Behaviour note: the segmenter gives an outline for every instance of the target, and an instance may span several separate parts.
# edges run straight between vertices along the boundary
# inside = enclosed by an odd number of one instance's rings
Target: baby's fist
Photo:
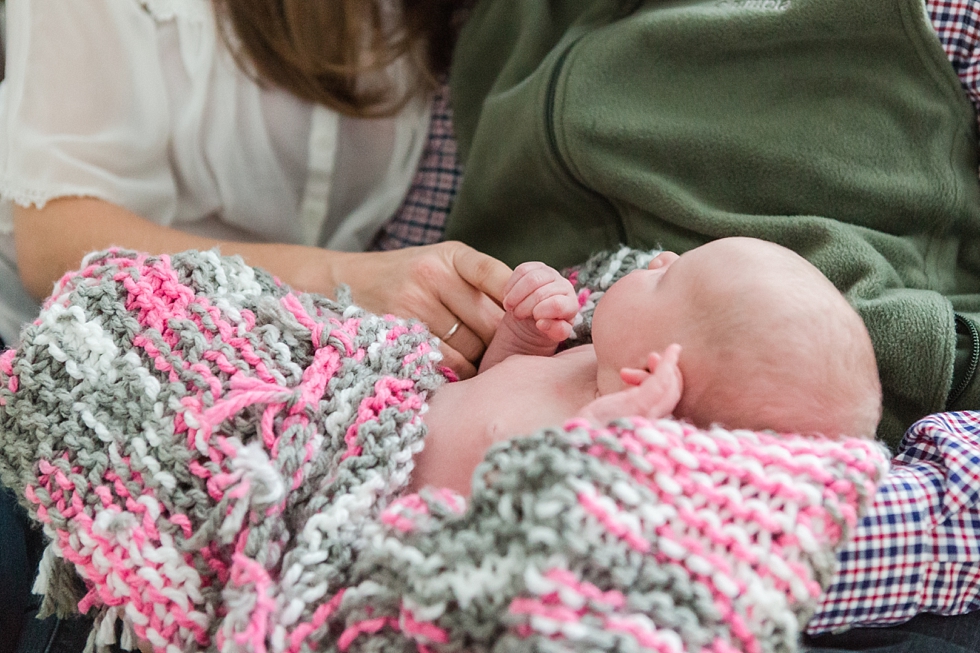
[[[539,331],[555,342],[560,342],[568,338],[572,333],[572,323],[578,311],[579,305],[572,284],[557,271],[541,262],[526,262],[518,266],[514,271],[504,289],[503,307],[517,319],[523,321],[530,320]]]

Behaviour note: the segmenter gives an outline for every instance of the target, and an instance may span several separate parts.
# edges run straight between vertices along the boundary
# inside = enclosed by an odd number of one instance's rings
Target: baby
[[[592,326],[593,343],[556,353],[558,344],[570,335],[579,304],[570,282],[542,263],[523,263],[514,272],[505,289],[505,315],[474,378],[445,385],[431,399],[425,419],[429,432],[412,478],[412,491],[430,483],[468,494],[472,472],[493,443],[580,416],[601,423],[634,414],[652,419],[672,416],[705,428],[717,423],[725,427],[868,438],[873,437],[881,412],[881,390],[872,343],[862,320],[838,290],[811,263],[784,247],[752,238],[724,238],[679,255],[664,251],[646,269],[632,272],[612,285],[595,307]]]

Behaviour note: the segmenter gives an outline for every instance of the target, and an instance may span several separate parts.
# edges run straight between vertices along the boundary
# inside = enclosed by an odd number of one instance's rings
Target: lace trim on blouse
[[[140,4],[158,21],[166,21],[178,18],[201,22],[206,20],[211,10],[209,3],[205,0],[139,0]]]
[[[0,199],[11,202],[19,206],[27,208],[34,207],[41,210],[49,201],[65,197],[89,197],[105,199],[104,193],[94,189],[73,185],[62,185],[56,188],[42,188],[15,182],[8,177],[1,177],[0,182]],[[0,232],[10,231],[5,221],[0,220]]]

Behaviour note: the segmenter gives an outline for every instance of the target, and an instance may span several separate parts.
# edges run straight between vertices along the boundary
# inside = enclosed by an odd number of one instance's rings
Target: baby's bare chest
[[[472,386],[468,409],[464,409],[474,426],[484,429],[492,441],[498,441],[512,437],[529,434],[543,427],[559,425],[573,416],[596,396],[594,359],[584,357],[554,357],[512,356],[470,381],[478,381]]]

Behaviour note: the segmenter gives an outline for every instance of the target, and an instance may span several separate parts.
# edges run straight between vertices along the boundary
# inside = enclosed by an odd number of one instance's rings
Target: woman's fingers
[[[510,267],[457,241],[438,244],[451,263],[451,273],[448,281],[435,286],[440,301],[461,323],[456,333],[444,343],[472,363],[477,363],[490,343],[504,313],[499,304],[511,273]]]
[[[338,260],[344,262],[333,278],[351,286],[355,303],[374,312],[391,313],[404,318],[415,317],[426,323],[435,336],[444,338],[458,320],[461,324],[442,346],[445,357],[444,362],[463,378],[475,374],[475,366],[495,333],[503,312],[498,304],[511,271],[506,265],[461,243],[448,242],[434,245],[384,252],[352,254]]]
[[[387,253],[396,255],[407,251],[412,258],[406,270],[394,270],[391,275],[400,275],[401,279],[390,278],[385,281],[390,285],[408,284],[419,305],[412,313],[435,329],[448,329],[458,318],[483,345],[478,345],[465,335],[461,339],[465,344],[453,346],[469,357],[472,349],[476,360],[491,340],[503,313],[498,303],[511,270],[506,265],[461,243],[448,242],[434,245]],[[456,317],[444,321],[444,310]]]
[[[503,313],[501,307],[505,288],[512,272],[507,265],[496,259],[457,242],[441,243],[449,250],[454,269],[460,278],[476,293],[465,289],[462,297],[452,293],[444,297],[444,303],[459,316],[459,312],[466,312],[464,322],[485,344],[489,343],[495,332]],[[463,310],[459,303],[468,299],[476,304],[469,310]]]
[[[469,378],[465,370],[449,364],[450,359],[455,361],[457,356],[466,361],[473,369],[474,374],[476,370],[475,365],[487,347],[483,342],[461,319],[457,319],[449,328],[442,331],[438,331],[430,326],[432,333],[440,339],[441,343],[440,347],[446,357],[447,364],[454,369],[461,378]]]
[[[442,304],[433,299],[420,313],[426,313],[438,316],[428,320],[423,320],[427,325],[431,334],[439,339],[439,348],[443,355],[442,364],[450,368],[463,380],[476,374],[476,365],[485,348],[481,340],[466,326],[464,322]]]
[[[443,364],[453,370],[460,379],[466,379],[475,376],[477,372],[477,368],[465,357],[460,353],[444,343],[440,346],[440,350],[443,355]]]
[[[502,301],[505,287],[512,271],[506,264],[488,255],[482,253],[460,242],[453,241],[440,244],[447,247],[452,254],[452,259],[457,272],[462,279],[499,303]]]
[[[477,360],[491,340],[503,315],[503,309],[487,296],[475,288],[465,283],[455,287],[448,284],[439,293],[439,299],[442,305],[460,321],[461,326],[452,339],[452,345],[473,361]]]

